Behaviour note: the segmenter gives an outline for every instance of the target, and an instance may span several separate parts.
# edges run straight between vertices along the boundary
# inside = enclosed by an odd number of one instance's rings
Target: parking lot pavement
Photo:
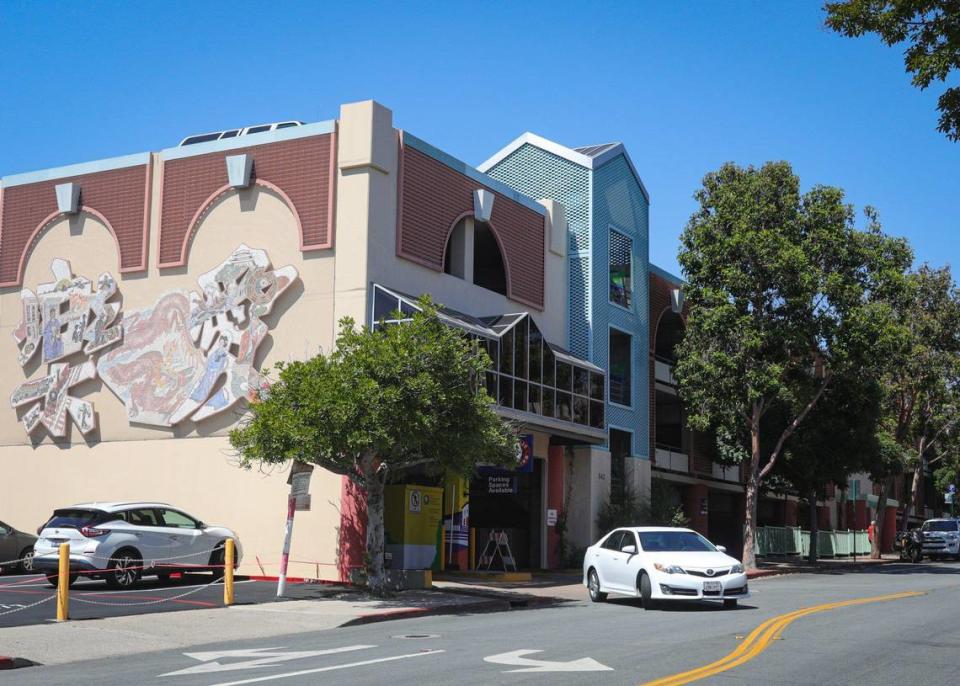
[[[78,580],[70,589],[70,619],[83,620],[195,609],[223,608],[223,586],[211,574],[194,574],[162,581],[152,578],[143,579],[134,589],[125,591],[110,590],[102,580]],[[45,623],[56,619],[55,589],[50,586],[42,575],[0,576],[0,628]],[[276,583],[241,579],[235,582],[235,605],[257,604],[276,601]],[[351,594],[350,589],[341,586],[322,584],[288,584],[286,600],[308,600],[343,597]]]

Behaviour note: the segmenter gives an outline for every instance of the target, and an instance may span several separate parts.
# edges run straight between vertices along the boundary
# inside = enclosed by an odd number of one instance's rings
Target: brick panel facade
[[[165,161],[163,167],[162,209],[160,224],[158,264],[161,268],[186,264],[193,219],[207,200],[227,183],[225,157],[247,153],[253,157],[252,179],[265,182],[285,194],[301,225],[301,249],[306,251],[333,247],[334,213],[335,146],[334,133],[264,144]]]
[[[485,186],[411,146],[401,146],[401,163],[397,255],[442,272],[447,238],[455,222],[461,217],[473,213],[473,191]],[[542,310],[544,303],[544,217],[537,212],[489,188],[496,195],[490,225],[501,245],[507,276],[507,297]]]
[[[36,233],[43,222],[57,212],[55,185],[73,182],[79,184],[81,190],[80,203],[84,209],[106,220],[113,232],[118,248],[118,268],[121,273],[145,270],[146,266],[150,165],[143,165],[102,171],[83,175],[20,185],[4,188],[0,213],[0,286],[20,285],[22,277],[22,270],[36,241],[43,233]]]

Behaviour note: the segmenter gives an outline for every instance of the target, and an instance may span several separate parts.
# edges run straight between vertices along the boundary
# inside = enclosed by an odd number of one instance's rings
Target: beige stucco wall
[[[99,425],[86,439],[71,425],[67,438],[56,443],[41,425],[29,439],[7,399],[18,383],[47,373],[38,353],[25,370],[17,363],[17,346],[11,334],[21,319],[19,288],[0,290],[0,500],[0,515],[11,524],[30,531],[44,521],[54,508],[88,500],[155,499],[181,506],[205,521],[235,528],[246,550],[242,572],[260,572],[254,557],[259,555],[268,574],[277,573],[286,509],[286,473],[265,474],[240,469],[232,458],[225,434],[236,421],[243,402],[200,423],[186,422],[171,429],[128,423],[123,403],[98,379],[74,387],[72,395],[93,402]],[[150,266],[148,273],[119,275],[115,243],[104,226],[88,214],[56,222],[41,236],[26,265],[23,286],[35,290],[39,284],[51,281],[50,262],[57,257],[69,260],[74,273],[95,282],[100,272],[109,271],[116,279],[123,313],[152,306],[162,294],[177,289],[198,290],[196,277],[220,264],[241,243],[266,250],[275,268],[293,264],[301,277],[281,296],[266,319],[271,331],[256,356],[264,370],[280,360],[302,359],[332,345],[334,262],[333,252],[301,253],[295,218],[283,201],[270,191],[254,188],[226,194],[212,208],[195,233],[187,267],[157,271],[153,257],[157,254],[158,231],[151,231]],[[313,510],[298,514],[292,559],[334,564],[341,478],[320,470],[312,481]],[[316,566],[292,565],[290,574],[316,576]],[[155,228],[159,209],[159,178],[156,174],[153,214]],[[334,578],[334,567],[321,568],[323,578]],[[67,361],[84,360],[80,353]]]

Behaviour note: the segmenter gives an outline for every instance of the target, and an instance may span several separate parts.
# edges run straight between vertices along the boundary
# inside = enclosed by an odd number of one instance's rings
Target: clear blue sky
[[[923,93],[910,86],[899,50],[886,48],[874,38],[846,39],[823,30],[819,0],[752,2],[401,2],[128,2],[68,3],[0,1],[0,175],[173,146],[186,134],[289,118],[311,121],[336,118],[339,103],[374,98],[395,110],[395,123],[469,163],[478,164],[526,129],[571,146],[623,140],[651,194],[651,260],[676,271],[677,237],[694,207],[691,197],[704,173],[729,160],[744,164],[784,158],[793,164],[805,187],[818,183],[841,185],[856,206],[877,206],[888,232],[908,236],[921,262],[960,264],[958,201],[960,197],[960,147],[935,131],[937,88]]]

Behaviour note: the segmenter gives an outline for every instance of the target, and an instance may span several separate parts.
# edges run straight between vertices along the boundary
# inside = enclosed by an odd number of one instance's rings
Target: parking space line
[[[346,669],[368,665],[437,654],[447,652],[442,649],[432,649],[406,654],[324,667],[303,670],[235,681],[219,683],[212,686],[239,686],[247,684],[317,673]]]

